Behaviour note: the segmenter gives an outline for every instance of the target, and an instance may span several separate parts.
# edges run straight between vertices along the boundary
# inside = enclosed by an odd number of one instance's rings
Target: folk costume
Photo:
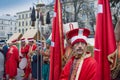
[[[41,72],[40,68],[41,70],[40,62],[41,58],[40,60],[41,56],[37,54],[39,53],[36,51],[37,47],[37,46],[34,42],[31,46],[30,44],[29,52],[29,56],[30,54],[31,60],[30,59],[31,63],[32,77],[33,79],[42,80],[40,79],[41,77]],[[29,41],[34,41],[34,39],[33,38],[29,38],[28,41],[31,42]],[[38,61],[38,59],[39,59],[39,60]]]
[[[27,60],[27,65],[24,70],[24,78],[27,79],[28,79],[29,76],[31,72],[30,64],[28,60],[28,56],[27,53],[28,55],[29,49],[29,44],[28,46],[25,42],[25,38],[21,39],[21,44],[22,42],[26,44],[23,46],[21,46],[21,52],[22,56],[21,59],[24,58],[26,58]]]
[[[68,39],[67,38],[66,36],[65,49],[65,54],[63,56],[63,60],[62,64],[63,68],[68,61],[68,59],[69,61],[72,56],[72,51],[70,43]],[[69,22],[71,23],[67,23],[63,25],[63,30],[64,34],[66,34],[70,31],[79,27],[78,22]]]
[[[49,39],[47,39],[46,44],[50,46],[46,48],[44,52],[43,58],[42,71],[42,76],[44,80],[49,80],[49,75],[50,61],[50,57],[49,59],[50,54],[50,50],[51,40]]]
[[[5,67],[6,75],[10,76],[8,77],[10,78],[14,78],[17,74],[17,68],[19,60],[19,52],[17,46],[13,44],[18,40],[13,40],[11,44],[12,44],[8,50],[7,55],[6,53],[6,58]]]
[[[79,58],[75,56],[72,57],[65,66],[62,71],[60,78],[60,80],[97,80],[97,63],[94,58],[92,58],[90,53],[88,52],[86,52],[80,55],[82,56]],[[67,36],[70,41],[72,46],[79,42],[82,42],[86,44],[87,46],[87,38],[90,33],[91,32],[87,29],[83,28],[78,28],[80,29],[74,29],[67,33]]]

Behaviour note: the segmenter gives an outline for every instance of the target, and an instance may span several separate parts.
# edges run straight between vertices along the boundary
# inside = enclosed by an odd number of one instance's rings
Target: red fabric
[[[28,60],[29,60],[28,55],[27,55],[29,51],[29,45],[25,45],[25,47],[21,47],[21,53],[26,55],[24,56],[27,58],[28,64],[25,68],[24,70],[25,76],[24,74],[24,78],[28,78],[31,72],[30,63]]]
[[[80,38],[78,39],[77,39],[73,42],[71,44],[72,46],[77,43],[80,42],[82,42],[86,44],[87,46],[87,43],[84,39]]]
[[[37,47],[36,43],[35,45],[34,43],[32,46],[32,51],[35,51]]]
[[[51,43],[52,47],[51,45],[50,56],[50,75],[49,80],[59,80],[59,77],[61,72],[62,66],[62,62],[61,64],[62,60],[62,57],[60,56],[62,56],[64,52],[63,53],[64,49],[64,47],[63,40],[64,42],[63,37],[63,31],[62,27],[63,29],[62,18],[62,13],[60,0],[56,0],[55,2],[54,11],[56,13],[53,19],[52,34],[52,42],[54,42],[54,46],[53,43]]]
[[[25,73],[24,78],[28,78],[31,72],[31,65],[30,58],[27,54],[26,59],[27,57],[27,65],[25,69],[24,70]],[[23,49],[23,51],[28,53],[29,51],[30,46],[28,44],[25,49],[24,51]],[[32,47],[32,51],[36,50],[37,46],[38,45],[34,44],[30,47]]]
[[[81,71],[79,75],[79,79],[77,80],[98,80],[97,77],[97,63],[94,58],[90,57],[89,57],[85,59],[82,66]],[[63,69],[59,80],[70,80],[70,77],[71,71],[70,71],[74,60],[73,56],[68,63],[67,63]]]
[[[23,38],[22,37],[21,42],[25,42],[25,38]]]
[[[86,28],[79,28],[71,30],[66,34],[68,39],[70,39],[75,36],[78,36],[80,34],[79,31],[80,29],[83,30],[83,33],[81,33],[82,35],[88,37],[90,33],[90,30]]]
[[[19,39],[16,39],[12,40],[12,43],[19,41],[17,40]]]
[[[24,70],[25,73],[24,78],[28,78],[31,72],[31,68],[30,65],[31,67],[30,63],[29,61],[25,69]]]
[[[111,80],[110,73],[111,75],[110,70],[110,64],[108,60],[108,55],[112,54],[116,49],[116,44],[113,28],[111,14],[110,9],[109,0],[98,0],[98,4],[102,4],[103,6],[103,13],[98,13],[97,16],[96,28],[95,39],[95,49],[94,53],[95,55],[95,59],[97,60],[99,68],[98,75],[99,73],[98,80]]]
[[[14,45],[10,47],[6,55],[5,69],[6,73],[7,74],[11,77],[9,78],[12,78],[16,76],[17,74],[17,64],[19,60],[19,53],[18,48]]]
[[[25,47],[21,47],[21,53],[23,54],[27,54],[29,51],[29,45],[25,45]]]
[[[28,38],[28,41],[34,41],[34,38]]]
[[[74,38],[74,41],[71,41],[72,46],[76,43],[81,42],[85,42],[87,44],[86,40],[82,37],[86,37],[87,38],[89,36],[90,32],[90,30],[86,28],[76,28],[78,29],[74,29],[68,32],[66,35],[68,39],[69,40]],[[81,32],[81,30],[82,30],[82,31]],[[78,38],[75,38],[76,37]]]

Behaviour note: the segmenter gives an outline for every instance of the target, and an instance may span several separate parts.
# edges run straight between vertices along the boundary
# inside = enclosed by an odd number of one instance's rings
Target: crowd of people
[[[1,45],[0,50],[0,80],[16,80],[16,78],[18,71],[17,73],[17,68],[22,69],[24,73],[20,75],[23,77],[23,80],[41,80],[43,77],[43,80],[48,80],[49,76],[49,60],[50,62],[49,56],[50,52],[49,51],[50,44],[50,40],[47,40],[46,43],[46,47],[44,47],[41,41],[36,41],[32,38],[28,38],[27,40],[24,38],[23,38],[18,41],[17,39],[10,41],[12,42],[7,44],[4,42],[0,42],[0,47]],[[27,42],[28,40],[28,44]]]
[[[18,47],[18,40],[12,40],[10,44],[2,43],[0,45],[0,80],[16,80],[17,70],[18,67],[24,71],[24,72],[25,73],[20,75],[23,77],[23,80],[49,80],[50,59],[50,50],[51,40],[49,39],[46,40],[46,45],[44,44],[40,41],[35,41],[34,38],[28,38],[26,42],[26,39],[24,38],[23,38],[19,40],[20,42],[20,46]],[[90,32],[88,29],[84,28],[78,28],[76,29],[70,30],[65,36],[67,41],[67,45],[65,49],[65,53],[63,61],[64,61],[63,68],[59,79],[62,80],[97,80],[97,74],[98,68],[96,60],[92,57],[91,53],[87,51],[87,47],[88,43],[87,44],[87,39],[90,33]],[[86,75],[87,73],[87,77]],[[28,44],[27,42],[28,41]],[[25,62],[22,62],[23,61]]]

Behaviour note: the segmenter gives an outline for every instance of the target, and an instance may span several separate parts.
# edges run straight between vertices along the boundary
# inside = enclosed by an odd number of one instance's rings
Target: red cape
[[[14,45],[10,47],[6,55],[5,69],[7,75],[8,73],[10,77],[11,78],[12,78],[16,76],[17,74],[17,66],[19,59],[19,53],[18,48]]]
[[[97,80],[97,71],[98,67],[97,69],[97,64],[94,58],[90,57],[86,58],[85,58],[82,65],[81,71],[79,75],[79,80]],[[73,60],[74,62],[74,57],[72,57],[68,63],[67,63],[63,69],[62,73],[61,74],[60,80],[69,80],[70,76],[71,71],[70,73],[70,71],[72,66]]]

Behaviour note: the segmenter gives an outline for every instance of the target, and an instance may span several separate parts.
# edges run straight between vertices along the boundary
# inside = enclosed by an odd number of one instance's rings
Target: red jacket
[[[26,56],[29,51],[29,45],[25,45],[24,47],[21,47],[21,52],[22,54],[26,54]]]
[[[97,63],[94,58],[90,57],[88,57],[84,59],[83,62],[81,69],[80,74],[78,74],[79,75],[78,80],[97,80]],[[62,74],[61,72],[60,80],[71,80],[69,79],[71,76],[70,77],[71,73],[71,69],[74,59],[74,58],[73,56],[65,66],[63,69]],[[77,75],[76,73],[75,74]]]
[[[6,73],[7,74],[11,77],[9,78],[15,77],[17,74],[17,66],[19,59],[19,53],[18,48],[14,45],[12,45],[8,50],[8,51],[6,55],[5,69]]]

